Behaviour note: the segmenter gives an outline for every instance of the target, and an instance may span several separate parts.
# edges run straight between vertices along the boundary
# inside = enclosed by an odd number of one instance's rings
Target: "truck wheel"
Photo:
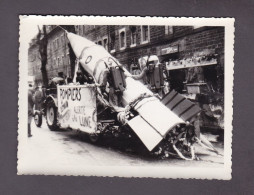
[[[57,108],[54,103],[55,102],[51,101],[49,102],[48,103],[46,109],[46,118],[47,124],[50,130],[53,131],[57,130],[58,129],[57,120]]]
[[[38,112],[36,112],[34,116],[34,120],[35,124],[37,127],[41,127],[42,123],[42,114],[41,114]]]
[[[89,138],[92,143],[97,143],[100,139],[101,135],[94,133],[93,134],[89,134]]]

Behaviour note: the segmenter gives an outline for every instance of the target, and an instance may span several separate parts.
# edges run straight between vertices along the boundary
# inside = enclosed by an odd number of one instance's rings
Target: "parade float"
[[[59,128],[77,130],[88,134],[92,142],[96,142],[102,135],[109,133],[113,135],[130,134],[134,134],[143,144],[149,152],[160,155],[170,154],[174,154],[183,159],[188,160],[198,159],[195,153],[194,147],[194,143],[197,143],[212,151],[217,152],[212,145],[201,133],[196,131],[193,123],[201,110],[198,105],[190,101],[180,94],[173,90],[168,93],[162,98],[157,96],[142,83],[132,78],[127,70],[112,56],[101,46],[85,38],[69,32],[66,32],[71,46],[77,58],[74,77],[72,82],[67,83],[60,79],[53,85],[48,90],[47,96],[44,103],[44,112],[48,127],[52,130],[56,130]],[[85,75],[90,78],[89,81],[77,82],[78,72]],[[113,102],[114,97],[117,98],[118,104]],[[104,76],[106,72],[108,76]]]

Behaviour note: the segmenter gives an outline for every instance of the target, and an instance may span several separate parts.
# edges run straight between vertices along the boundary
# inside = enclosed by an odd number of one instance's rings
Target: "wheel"
[[[57,130],[58,129],[57,118],[57,107],[56,107],[54,102],[53,101],[49,101],[51,102],[48,102],[46,109],[46,118],[47,124],[50,130],[53,131]]]
[[[96,143],[99,142],[101,136],[99,135],[101,134],[91,133],[93,134],[89,134],[89,138],[92,143]]]
[[[35,112],[34,119],[35,124],[37,127],[41,127],[42,123],[42,114],[38,112]]]

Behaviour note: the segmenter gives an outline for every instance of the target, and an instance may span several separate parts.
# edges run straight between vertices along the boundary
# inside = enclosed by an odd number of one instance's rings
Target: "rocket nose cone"
[[[67,37],[69,40],[73,50],[77,58],[78,57],[80,56],[82,51],[85,47],[89,47],[93,45],[95,45],[95,43],[81,36],[69,32],[68,34],[67,32]]]

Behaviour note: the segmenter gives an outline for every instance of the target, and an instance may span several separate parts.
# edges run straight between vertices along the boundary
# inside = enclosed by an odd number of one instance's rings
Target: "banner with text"
[[[96,102],[96,88],[92,85],[87,86],[57,86],[58,106],[59,122],[61,127],[64,128],[70,127],[70,128],[82,131],[89,133],[94,133],[96,130],[97,117]]]

